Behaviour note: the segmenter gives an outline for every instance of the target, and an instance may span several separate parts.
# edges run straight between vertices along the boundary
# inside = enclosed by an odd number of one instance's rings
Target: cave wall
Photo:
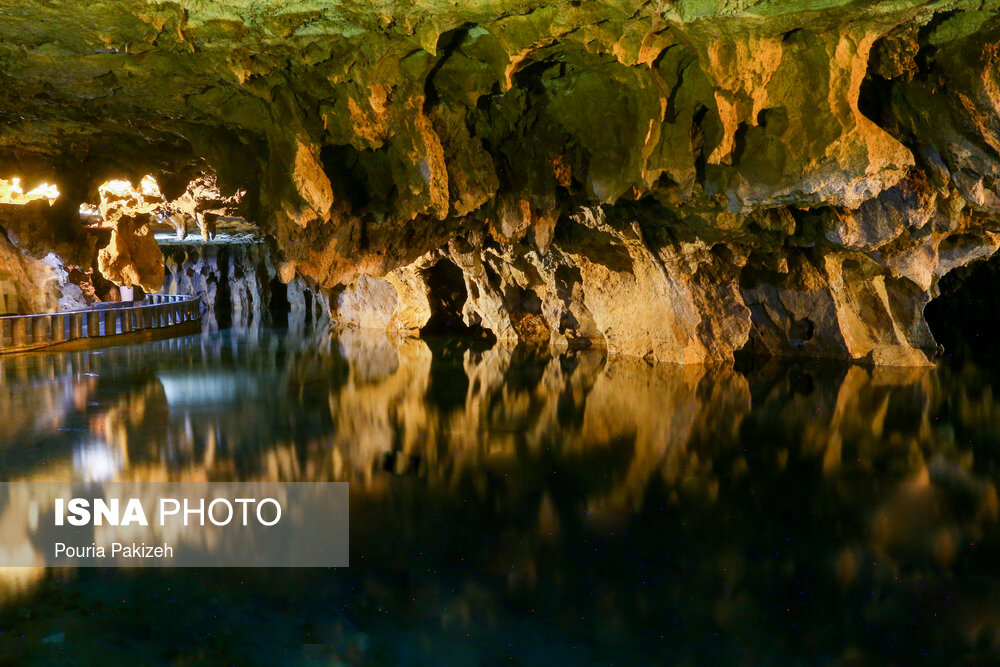
[[[459,268],[465,288],[461,322],[498,338],[567,346],[602,345],[615,352],[682,363],[728,361],[739,348],[776,356],[831,357],[894,365],[927,365],[938,349],[922,315],[942,275],[996,251],[1000,133],[1000,21],[995,0],[905,0],[889,3],[676,0],[672,2],[445,2],[424,0],[402,6],[319,0],[289,6],[278,2],[102,2],[83,6],[63,0],[0,10],[0,57],[4,59],[0,171],[59,185],[60,201],[47,209],[0,211],[0,222],[14,246],[39,258],[52,251],[69,265],[98,269],[117,284],[159,284],[146,199],[121,206],[99,194],[106,178],[155,176],[164,201],[177,202],[208,172],[219,191],[212,206],[178,205],[207,229],[206,211],[236,212],[257,225],[294,305],[327,313],[344,326],[375,326],[415,333],[434,320],[442,295],[427,282],[444,260]],[[82,226],[76,212],[81,202],[102,201],[100,225]]]
[[[243,328],[261,325],[267,320],[272,299],[271,282],[275,275],[267,247],[260,243],[211,244],[199,243],[177,244],[173,243],[161,246],[166,270],[162,292],[170,294],[189,294],[200,298],[204,329],[209,331],[230,326]]]

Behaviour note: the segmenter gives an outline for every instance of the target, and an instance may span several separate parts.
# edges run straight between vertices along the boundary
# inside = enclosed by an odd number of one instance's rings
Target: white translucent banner
[[[0,482],[0,567],[346,567],[349,562],[349,500],[347,483],[222,482],[218,483],[152,483],[110,482],[106,483]]]

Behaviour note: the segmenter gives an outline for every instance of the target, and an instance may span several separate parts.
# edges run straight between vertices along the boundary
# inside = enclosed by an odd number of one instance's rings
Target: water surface
[[[225,331],[129,347],[0,358],[0,478],[5,480],[346,481],[351,482],[351,568],[317,570],[0,570],[0,663],[111,664],[141,655],[168,664],[531,665],[573,661],[576,665],[713,664],[920,663],[995,656],[1000,643],[1000,538],[997,495],[1000,412],[996,373],[984,368],[873,369],[844,365],[770,363],[746,368],[678,367],[584,351],[556,355],[443,340],[394,340],[369,332],[321,333]]]

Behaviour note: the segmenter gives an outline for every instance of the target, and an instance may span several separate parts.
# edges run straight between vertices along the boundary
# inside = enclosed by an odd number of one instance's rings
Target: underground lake
[[[1000,0],[408,0],[22,0],[0,3],[0,665],[324,665],[328,666],[671,665],[1000,665]]]
[[[6,603],[0,611],[0,653],[7,662],[127,662],[138,650],[151,662],[194,664],[611,664],[778,664],[864,660],[902,664],[995,650],[1000,621],[993,612],[1000,589],[998,512],[1000,394],[996,370],[965,362],[953,368],[883,369],[841,364],[768,362],[735,369],[655,364],[588,351],[555,354],[442,338],[398,341],[377,332],[305,332],[265,329],[224,331],[91,351],[39,353],[0,360],[0,466],[4,480],[347,481],[351,486],[351,565],[348,569],[170,570],[8,568],[0,571]]]

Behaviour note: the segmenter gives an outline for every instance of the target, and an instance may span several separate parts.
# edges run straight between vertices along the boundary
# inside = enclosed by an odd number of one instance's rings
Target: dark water
[[[773,363],[747,370],[661,366],[589,352],[547,356],[509,349],[473,349],[456,342],[391,341],[376,334],[304,335],[268,332],[220,333],[102,351],[3,358],[0,391],[0,476],[6,480],[218,480],[349,481],[351,485],[351,568],[317,570],[0,570],[0,664],[606,665],[681,664],[914,664],[996,659],[1000,645],[1000,405],[995,374],[983,369],[865,369],[857,366]]]

